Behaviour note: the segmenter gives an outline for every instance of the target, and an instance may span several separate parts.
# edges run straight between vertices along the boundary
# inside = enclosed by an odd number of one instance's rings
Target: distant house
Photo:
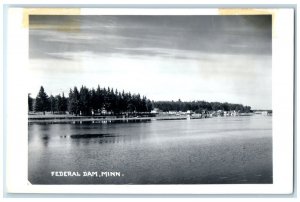
[[[224,111],[222,110],[218,110],[217,112],[217,116],[223,116],[224,115]]]
[[[186,114],[189,115],[191,115],[193,112],[191,110],[187,110]]]
[[[151,112],[153,114],[157,114],[162,111],[158,108],[154,108]]]
[[[238,116],[239,114],[240,113],[234,110],[232,111],[230,111],[230,116]]]
[[[107,114],[109,112],[103,107],[101,111],[102,114]]]
[[[209,117],[213,117],[217,116],[217,115],[216,111],[212,111],[209,113]]]

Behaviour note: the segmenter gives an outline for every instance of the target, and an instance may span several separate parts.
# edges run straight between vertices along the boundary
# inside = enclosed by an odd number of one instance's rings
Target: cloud
[[[271,108],[272,73],[271,56],[272,41],[271,36],[271,16],[265,16],[127,16],[35,16],[30,18],[29,42],[31,83],[32,90],[42,84],[53,93],[60,93],[64,88],[67,95],[69,87],[85,85],[89,87],[96,87],[98,84],[145,95],[151,99],[158,100],[175,100],[179,98],[186,100],[201,99],[211,101],[225,101],[246,104],[256,108]]]
[[[35,16],[30,18],[30,57],[35,58],[46,58],[52,56],[44,53],[54,53],[90,51],[101,54],[107,55],[117,53],[132,55],[159,55],[169,57],[171,55],[160,51],[164,49],[172,52],[185,51],[192,51],[209,53],[252,54],[271,54],[271,31],[270,16],[250,16],[246,17],[238,16],[134,16],[65,16],[61,18],[58,16]],[[189,58],[187,54],[182,56],[175,54],[174,57]],[[260,20],[260,24],[254,20]]]

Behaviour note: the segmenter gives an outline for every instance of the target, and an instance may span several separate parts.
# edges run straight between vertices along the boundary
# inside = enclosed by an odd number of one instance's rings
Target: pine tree
[[[103,98],[103,108],[106,110],[108,110],[109,106],[110,108],[109,104],[110,106],[109,99],[109,90],[110,92],[109,86],[107,91],[106,88],[103,88],[102,92]]]
[[[71,88],[69,92],[68,103],[68,108],[69,114],[74,114],[74,100],[73,102],[74,98],[73,99],[74,95],[72,90]]]
[[[52,94],[49,99],[50,105],[50,110],[52,113],[53,115],[55,110],[56,111],[57,111],[56,107],[57,105],[56,100]]]
[[[66,97],[65,98],[64,93],[62,93],[61,109],[61,111],[64,113],[67,111],[68,107],[67,104],[68,106],[68,101]]]
[[[69,102],[68,100],[69,106],[68,104],[69,113],[73,114],[77,115],[76,116],[80,114],[80,97],[77,87],[74,87],[74,90],[70,89],[69,98]]]
[[[153,105],[151,101],[148,99],[147,102],[146,106],[147,108],[147,112],[151,112],[152,108],[153,110]]]
[[[103,89],[102,91],[99,85],[98,86],[96,92],[96,106],[95,104],[96,109],[95,107],[96,110],[101,112],[102,107],[103,109],[104,102]]]
[[[46,111],[49,110],[50,106],[49,105],[49,101],[48,96],[45,92],[43,86],[41,86],[40,90],[36,98],[35,107],[35,111],[39,112],[43,112],[44,115]]]
[[[90,104],[93,111],[96,111],[97,109],[97,99],[98,101],[97,96],[95,89],[94,88],[91,90],[90,97]]]
[[[55,109],[54,107],[55,111],[56,111],[60,113],[63,111],[62,108],[62,98],[60,94],[56,96],[55,97],[55,102],[56,100],[55,105]]]
[[[90,95],[90,93],[88,89],[84,86],[82,86],[80,90],[80,110],[83,116],[84,115],[90,115],[91,113]]]
[[[120,93],[119,98],[120,96],[119,104],[121,113],[122,112],[126,112],[126,106],[125,93],[123,89],[122,93]]]

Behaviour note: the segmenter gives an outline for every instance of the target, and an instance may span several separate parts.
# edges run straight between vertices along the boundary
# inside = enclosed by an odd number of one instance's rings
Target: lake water
[[[254,116],[232,117],[221,117],[205,119],[149,121],[118,123],[94,123],[90,122],[71,124],[73,123],[43,124],[29,123],[28,150],[28,179],[33,184],[222,184],[226,183],[235,184],[272,183],[273,179],[272,164],[272,117],[256,115]],[[78,172],[82,176],[52,176],[51,172],[65,171]],[[83,172],[97,172],[97,176],[83,176]],[[114,176],[102,176],[101,172],[107,172]]]

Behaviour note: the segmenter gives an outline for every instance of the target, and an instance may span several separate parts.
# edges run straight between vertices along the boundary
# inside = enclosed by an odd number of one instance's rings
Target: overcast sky
[[[29,47],[30,64],[29,71],[29,92],[35,98],[41,85],[43,85],[47,93],[55,95],[64,92],[67,96],[70,88],[83,85],[96,88],[99,83],[101,87],[111,87],[147,96],[150,100],[176,100],[180,99],[185,101],[200,100],[238,103],[250,106],[254,109],[272,109],[272,66],[271,62],[272,48],[272,37],[271,16],[44,16],[30,16]]]

